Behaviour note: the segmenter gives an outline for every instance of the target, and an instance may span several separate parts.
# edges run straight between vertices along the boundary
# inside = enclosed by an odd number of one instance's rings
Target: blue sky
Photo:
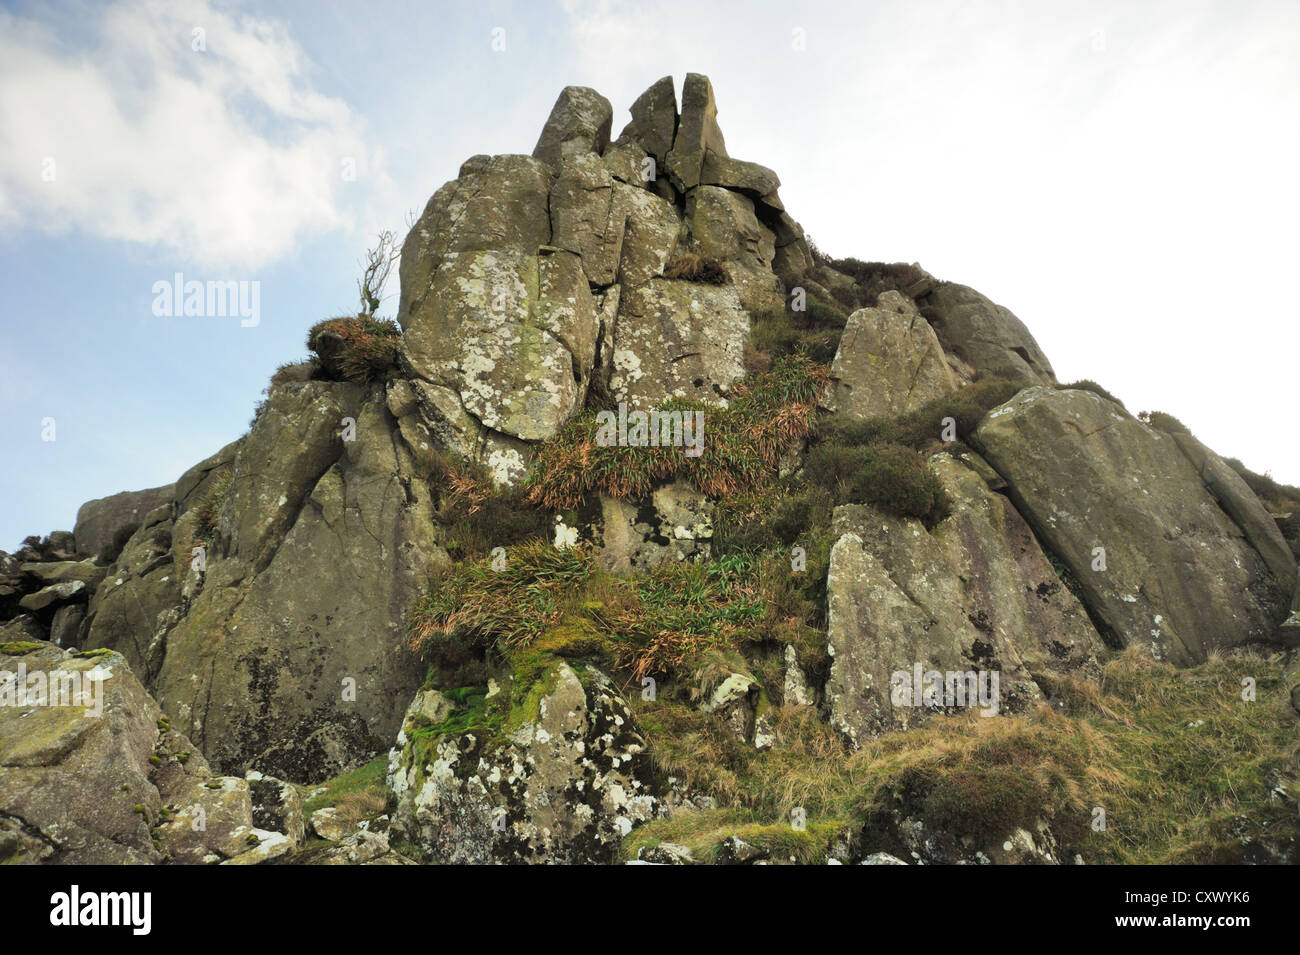
[[[616,134],[634,97],[662,74],[709,73],[730,153],[776,169],[787,207],[825,251],[867,259],[918,262],[940,277],[971,285],[1018,313],[1038,339],[1062,379],[1095,378],[1136,410],[1155,407],[1178,415],[1210,445],[1282,480],[1300,484],[1300,454],[1290,428],[1300,327],[1286,283],[1300,257],[1300,6],[1293,3],[591,3],[180,3],[0,3],[0,447],[0,548],[13,549],[25,535],[71,527],[79,503],[119,491],[163,484],[243,431],[272,370],[303,355],[305,331],[315,320],[355,310],[357,265],[376,229],[397,228],[473,153],[529,152],[562,86],[593,85],[614,103]],[[179,272],[188,279],[259,282],[261,320],[153,315],[153,286]],[[396,278],[383,311],[396,309]]]

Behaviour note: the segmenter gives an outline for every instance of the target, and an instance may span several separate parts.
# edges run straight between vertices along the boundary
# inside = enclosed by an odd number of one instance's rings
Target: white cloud
[[[344,101],[313,90],[308,59],[283,24],[218,9],[202,0],[168,3],[141,0],[103,9],[87,46],[73,46],[42,24],[0,12],[0,224],[60,233],[71,229],[101,238],[144,243],[203,267],[256,267],[291,252],[300,237],[351,225],[344,198],[343,158],[353,157],[359,180],[386,189],[381,155],[366,146],[360,119]],[[205,52],[192,49],[195,28],[204,30]],[[53,159],[54,181],[42,178],[49,159]]]

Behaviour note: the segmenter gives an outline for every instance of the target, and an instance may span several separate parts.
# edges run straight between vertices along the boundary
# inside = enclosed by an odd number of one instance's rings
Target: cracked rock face
[[[463,165],[458,178],[435,192],[402,248],[399,320],[404,332],[403,360],[416,401],[401,427],[486,464],[498,484],[515,484],[525,476],[530,446],[553,435],[563,422],[581,410],[593,385],[634,407],[650,407],[677,396],[724,404],[728,388],[743,372],[742,357],[753,315],[782,307],[785,292],[782,276],[811,264],[801,229],[783,210],[775,172],[727,156],[709,79],[688,74],[679,114],[671,76],[654,83],[631,107],[632,120],[613,144],[609,143],[610,103],[590,88],[567,87],[557,101],[532,156],[475,156]],[[664,279],[663,272],[687,251],[720,262],[727,284],[714,286]]]
[[[259,777],[255,794],[248,780],[212,774],[203,756],[185,736],[171,729],[156,703],[138,682],[120,653],[72,654],[47,643],[19,656],[0,654],[0,670],[15,673],[20,664],[28,677],[39,673],[43,682],[98,676],[98,703],[91,706],[8,702],[0,708],[0,863],[111,864],[254,862],[284,854],[304,839],[297,790],[278,780]]]
[[[603,675],[589,667],[582,678],[565,662],[554,662],[537,683],[535,708],[521,716],[514,709],[502,726],[442,734],[422,714],[428,708],[427,693],[416,699],[390,757],[389,781],[399,801],[393,828],[435,863],[604,863],[616,861],[620,841],[636,824],[661,813],[661,806],[648,783],[644,744],[626,704]]]
[[[1082,605],[1059,580],[1015,506],[989,489],[978,473],[949,454],[938,454],[930,462],[953,502],[952,513],[928,532],[919,520],[890,517],[860,505],[837,507],[833,527],[839,537],[832,550],[828,578],[828,648],[833,660],[826,690],[831,722],[854,744],[885,731],[920,725],[942,707],[917,706],[914,694],[895,700],[890,682],[894,674],[921,671],[998,673],[997,698],[990,717],[1021,712],[1041,701],[1034,673],[1094,669],[1102,644]]]
[[[1009,310],[994,303],[973,289],[954,283],[942,282],[920,300],[922,314],[928,319],[946,348],[978,371],[1026,384],[1054,384],[1055,376],[1052,367],[1025,325]]]
[[[303,783],[328,777],[371,754],[396,733],[406,703],[419,683],[419,668],[402,632],[405,611],[425,584],[430,568],[446,557],[436,542],[431,491],[419,478],[416,457],[388,410],[384,387],[305,381],[277,389],[229,464],[233,474],[202,574],[190,567],[191,512],[178,520],[171,549],[160,556],[149,551],[150,528],[138,530],[92,601],[89,645],[119,649],[144,670],[162,707],[218,767],[240,774],[251,767]],[[343,418],[355,421],[353,440],[343,440]]]
[[[1146,426],[1110,402],[1088,391],[1028,388],[986,417],[975,434],[986,459],[1008,483],[1010,495],[1037,535],[1077,579],[1094,618],[1111,644],[1145,648],[1153,657],[1183,666],[1203,662],[1208,652],[1270,636],[1292,585],[1276,577],[1240,528],[1219,505],[1174,437]]]
[[[876,307],[857,310],[849,317],[831,368],[831,387],[825,403],[830,410],[843,412],[862,419],[884,415],[900,415],[956,390],[958,386],[936,334],[910,300],[895,291],[882,293]]]

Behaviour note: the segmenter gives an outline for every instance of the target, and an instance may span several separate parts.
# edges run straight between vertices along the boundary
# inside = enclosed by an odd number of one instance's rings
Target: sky
[[[709,74],[730,155],[774,168],[786,207],[825,253],[874,261],[918,262],[937,277],[971,286],[1019,315],[1065,381],[1095,379],[1136,410],[1171,412],[1214,449],[1285,482],[1300,484],[1300,449],[1292,425],[1300,322],[1286,285],[1300,257],[1300,4],[1293,2],[932,2],[754,3],[478,2],[0,2],[0,548],[12,551],[25,536],[72,528],[80,503],[124,490],[163,485],[243,433],[274,368],[305,356],[305,332],[318,319],[356,312],[359,263],[380,229],[399,231],[472,154],[529,153],[562,87],[593,86],[613,102],[616,136],[635,97],[662,75]],[[249,309],[230,315],[157,314],[177,273],[186,281],[243,283]],[[380,314],[396,312],[395,273]]]

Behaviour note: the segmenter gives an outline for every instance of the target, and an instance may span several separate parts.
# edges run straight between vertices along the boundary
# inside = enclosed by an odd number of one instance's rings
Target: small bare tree
[[[377,235],[377,245],[368,250],[362,278],[358,283],[363,315],[373,316],[379,307],[382,297],[382,292],[391,272],[392,266],[400,256],[400,247],[395,234],[389,229]]]

